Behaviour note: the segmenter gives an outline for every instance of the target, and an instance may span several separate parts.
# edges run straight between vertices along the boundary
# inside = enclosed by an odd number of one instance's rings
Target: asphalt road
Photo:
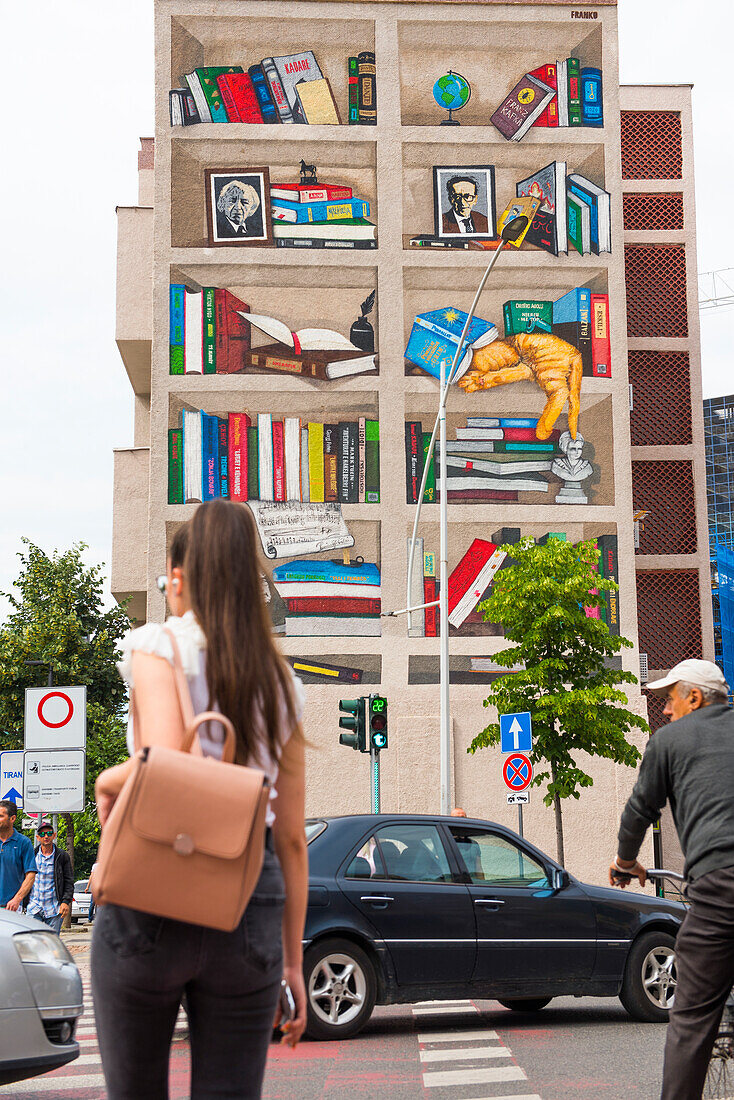
[[[518,1015],[491,1001],[466,1001],[377,1008],[370,1023],[356,1039],[337,1043],[303,1042],[295,1051],[273,1044],[263,1094],[264,1100],[418,1100],[570,1100],[582,1096],[591,1100],[658,1100],[665,1026],[632,1022],[617,1000],[560,998],[536,1014]],[[0,1100],[105,1100],[106,1096],[88,988],[88,952],[81,936],[72,947],[84,979],[86,1008],[79,1031],[81,1058],[53,1073],[0,1088]],[[173,1046],[171,1068],[171,1100],[188,1098],[188,1050],[186,1021],[182,1013]]]

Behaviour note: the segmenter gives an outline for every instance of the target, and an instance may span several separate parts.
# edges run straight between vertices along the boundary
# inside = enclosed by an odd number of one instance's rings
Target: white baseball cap
[[[674,666],[664,678],[645,684],[645,688],[660,697],[665,696],[668,688],[681,681],[687,682],[700,688],[704,688],[728,694],[729,686],[720,669],[715,663],[709,661],[697,659],[687,659]]]

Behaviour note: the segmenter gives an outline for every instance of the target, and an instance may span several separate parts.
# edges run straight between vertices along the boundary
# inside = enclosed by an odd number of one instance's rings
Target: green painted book
[[[568,106],[568,123],[570,127],[582,125],[581,87],[580,70],[580,62],[578,58],[570,57],[567,60]]]
[[[216,322],[215,299],[215,288],[205,287],[203,291],[203,374],[216,374]]]
[[[379,443],[379,421],[367,419],[365,423],[365,499],[366,503],[380,503],[380,466]]]
[[[249,500],[259,500],[259,473],[258,450],[258,428],[254,426],[247,427],[247,455],[248,465],[247,469],[248,497]]]
[[[174,428],[168,431],[168,504],[183,504],[183,452],[182,429]]]
[[[504,329],[505,336],[517,334],[527,334],[536,331],[548,333],[552,333],[553,313],[553,303],[549,301],[519,300],[511,300],[504,303],[503,309]]]
[[[355,55],[348,58],[348,99],[349,111],[348,124],[357,124],[359,120],[359,84],[358,59]]]
[[[423,503],[434,503],[436,499],[435,451],[430,457],[427,477],[423,497]],[[428,450],[432,433],[422,432],[422,469],[424,469],[428,456]]]
[[[184,375],[184,321],[185,299],[185,287],[180,284],[170,284],[169,311],[169,373],[173,375]]]

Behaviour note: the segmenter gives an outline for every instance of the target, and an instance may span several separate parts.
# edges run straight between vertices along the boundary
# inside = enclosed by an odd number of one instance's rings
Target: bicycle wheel
[[[705,1081],[702,1095],[705,1100],[734,1100],[734,1040],[731,1033],[718,1036],[713,1048]]]

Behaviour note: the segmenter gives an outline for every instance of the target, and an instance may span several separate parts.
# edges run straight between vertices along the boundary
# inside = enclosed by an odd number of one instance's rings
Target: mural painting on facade
[[[582,65],[578,56],[555,61],[550,61],[521,76],[492,115],[491,122],[507,140],[520,141],[534,127],[576,127],[583,126],[600,127],[604,125],[602,79],[600,68]]]
[[[458,235],[475,240],[492,240],[496,235],[496,212],[494,166],[488,165],[454,166],[433,166],[434,231],[437,238],[454,237]]]

